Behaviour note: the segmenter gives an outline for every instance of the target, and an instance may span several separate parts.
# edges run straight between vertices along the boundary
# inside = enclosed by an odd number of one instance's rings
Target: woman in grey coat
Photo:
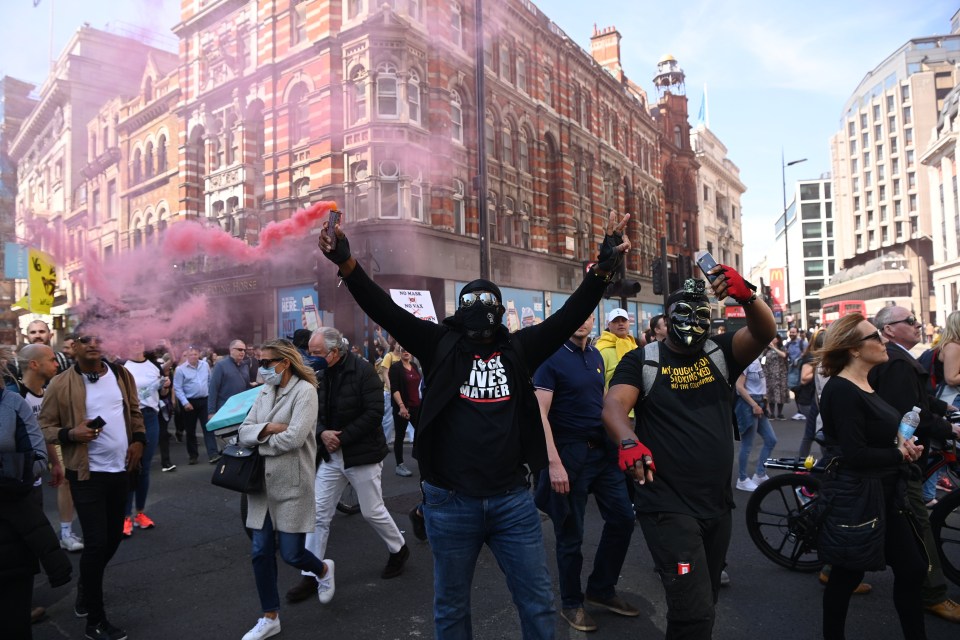
[[[243,640],[260,640],[278,634],[281,629],[278,615],[280,604],[277,582],[276,546],[286,564],[318,575],[318,594],[321,602],[328,602],[333,596],[333,561],[322,561],[305,548],[305,535],[315,527],[314,486],[316,450],[315,432],[318,412],[317,381],[313,371],[305,365],[299,352],[288,340],[275,340],[264,345],[259,363],[259,374],[264,381],[264,387],[239,430],[239,443],[246,446],[257,446],[265,464],[265,486],[263,492],[248,494],[247,527],[253,530],[252,561],[256,585],[264,614],[253,628],[243,636]]]

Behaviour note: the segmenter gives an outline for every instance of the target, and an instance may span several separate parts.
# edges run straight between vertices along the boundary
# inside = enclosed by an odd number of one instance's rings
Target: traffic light
[[[663,281],[662,260],[662,256],[657,256],[654,261],[652,270],[653,292],[656,295],[663,295]]]
[[[626,267],[624,262],[620,263],[615,281],[609,283],[606,289],[605,297],[623,299],[633,297],[641,290],[641,285],[638,281],[626,278]]]

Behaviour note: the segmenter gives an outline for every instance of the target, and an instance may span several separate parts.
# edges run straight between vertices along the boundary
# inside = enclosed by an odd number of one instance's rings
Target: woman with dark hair
[[[318,595],[322,603],[333,597],[333,561],[322,561],[305,548],[306,534],[315,531],[315,493],[312,479],[315,474],[316,452],[315,432],[318,413],[317,381],[313,370],[304,364],[298,349],[288,340],[276,340],[264,344],[258,372],[265,382],[262,389],[238,432],[239,444],[258,447],[259,454],[264,457],[265,479],[263,492],[249,493],[246,526],[253,530],[252,547],[252,564],[263,615],[252,629],[243,636],[243,640],[260,640],[280,633],[276,554],[278,548],[284,562],[299,569],[312,572],[318,579]]]
[[[787,354],[780,336],[776,335],[762,355],[763,369],[767,387],[767,404],[765,408],[767,417],[771,419],[784,420],[783,405],[789,402],[789,391],[787,383]]]
[[[824,514],[818,544],[821,560],[832,564],[832,571],[823,596],[823,637],[828,640],[843,639],[850,597],[863,578],[866,570],[880,570],[889,565],[894,573],[893,599],[904,635],[908,640],[926,639],[920,591],[928,566],[923,547],[908,519],[909,510],[903,502],[903,491],[898,489],[922,448],[896,435],[900,418],[896,410],[877,396],[866,379],[870,369],[888,359],[883,335],[859,314],[850,314],[833,323],[827,331],[823,348],[818,353],[823,374],[831,377],[823,389],[820,407],[829,454],[832,458],[822,484],[819,498]]]
[[[396,465],[396,474],[403,477],[409,477],[413,473],[404,465],[403,448],[404,436],[408,423],[413,426],[415,435],[419,421],[420,399],[420,384],[422,377],[419,367],[412,359],[412,354],[401,347],[400,360],[392,364],[389,370],[389,376],[395,429],[394,450]]]
[[[801,358],[801,374],[800,378],[801,388],[810,389],[812,393],[810,398],[809,409],[806,413],[805,431],[801,442],[798,456],[801,461],[806,459],[810,452],[819,425],[819,395],[825,380],[818,370],[818,366],[815,360],[815,352],[823,346],[825,335],[825,330],[819,330],[810,341]],[[818,385],[818,375],[821,379]]]

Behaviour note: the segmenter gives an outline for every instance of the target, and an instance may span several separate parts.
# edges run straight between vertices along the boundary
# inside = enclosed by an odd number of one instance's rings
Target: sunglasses
[[[241,352],[245,352],[248,350],[244,348],[231,348],[234,350]]]
[[[261,359],[257,362],[261,368],[266,368],[270,365],[274,363],[281,362],[284,358],[269,358],[267,359]]]
[[[916,317],[911,315],[901,320],[896,321],[888,323],[888,325],[892,325],[900,323],[905,323],[912,327],[917,325],[918,321],[917,321]]]
[[[860,340],[861,342],[873,339],[882,344],[883,340],[880,331],[876,330],[870,334],[861,337]]]
[[[98,344],[102,342],[101,338],[99,336],[85,335],[77,338],[77,342],[86,345],[94,342]]]
[[[478,302],[486,306],[494,307],[499,306],[500,302],[496,295],[490,292],[479,291],[477,292],[473,292],[465,293],[460,296],[460,307],[468,307]]]

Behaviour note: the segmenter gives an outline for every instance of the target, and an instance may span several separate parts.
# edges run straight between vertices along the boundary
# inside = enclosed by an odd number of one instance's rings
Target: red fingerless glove
[[[649,456],[650,460],[646,465],[648,469],[655,472],[655,467],[652,457],[652,452],[644,445],[632,439],[622,440],[619,446],[618,460],[620,469],[625,472],[629,469],[634,467],[640,462],[643,467],[642,460],[644,456]]]
[[[726,265],[721,265],[726,280],[728,293],[738,302],[743,305],[752,303],[755,298],[755,292],[757,287],[743,278],[734,268]]]

